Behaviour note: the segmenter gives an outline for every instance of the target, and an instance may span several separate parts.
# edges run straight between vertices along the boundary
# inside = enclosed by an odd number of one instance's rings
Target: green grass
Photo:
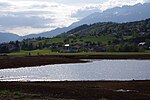
[[[103,35],[105,36],[93,37],[88,37],[78,38],[74,40],[75,39],[70,38],[69,41],[71,45],[71,42],[75,41],[74,42],[73,44],[79,43],[80,45],[80,43],[89,42],[89,41],[92,42],[106,44],[110,41],[112,41],[116,39],[116,37],[112,35]],[[65,38],[47,38],[49,39],[38,40],[34,40],[30,41],[32,44],[37,46],[40,45],[47,45],[60,42],[64,42]],[[23,53],[23,54],[23,56],[25,52],[21,52],[19,53],[22,55],[21,53]]]
[[[146,53],[150,53],[150,50],[145,50]]]
[[[96,37],[87,38],[83,38],[83,41],[86,42],[87,41],[96,42],[99,43],[97,42],[101,43],[106,44],[109,42],[107,41],[112,41],[116,39],[115,37],[111,35],[106,35],[108,36],[101,36],[96,38]]]
[[[144,52],[86,52],[72,53],[65,53],[51,52],[50,49],[43,49],[41,50],[24,51],[21,51],[7,54],[10,56],[28,56],[30,52],[31,55],[105,55],[109,54],[110,56],[110,54],[113,55],[128,55],[135,54],[133,55],[142,54],[150,54],[150,50],[148,50]]]
[[[0,94],[5,95],[12,93],[11,92],[6,90],[2,90],[1,89]]]
[[[99,43],[97,42],[107,44],[109,40],[110,41],[112,41],[117,38],[111,35],[105,35],[107,36],[94,37],[86,38],[76,39],[77,41],[77,43],[81,43],[80,39],[81,40],[84,40],[81,42],[87,42],[88,41],[95,42]],[[34,43],[32,44],[39,45],[37,44],[42,44],[46,43],[47,44],[51,44],[60,42],[64,42],[64,38],[51,38],[49,39],[40,40],[36,41],[31,41]],[[71,38],[70,41],[72,40]]]
[[[51,44],[61,42],[65,41],[64,40],[63,38],[49,38],[51,39],[47,39],[36,41],[34,41],[33,44],[37,44],[41,43],[42,44],[46,43],[47,44]]]
[[[107,100],[103,97],[98,100]]]
[[[124,41],[125,40],[128,40],[134,38],[131,36],[123,36]]]
[[[11,100],[23,100],[21,99],[25,100],[43,100],[39,95],[33,94],[21,93],[21,92],[6,90],[0,90],[0,95],[6,96],[4,97],[6,98],[10,98],[11,95]],[[42,99],[40,99],[40,98],[41,98]],[[4,100],[4,99],[3,98],[3,100]]]
[[[37,50],[27,51],[23,51],[23,50],[16,52],[7,54],[10,56],[28,56],[30,52],[31,55],[50,55],[50,50],[48,49],[43,49],[41,50]]]
[[[20,96],[20,93],[15,91],[2,90],[0,90],[0,94],[2,95],[6,95],[13,94],[17,96]]]

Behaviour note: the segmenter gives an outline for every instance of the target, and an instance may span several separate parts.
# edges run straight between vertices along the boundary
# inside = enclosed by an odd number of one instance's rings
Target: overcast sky
[[[15,33],[19,35],[25,35],[33,33],[39,33],[44,31],[48,31],[59,27],[64,27],[68,26],[74,22],[75,22],[83,18],[92,13],[96,12],[100,12],[113,7],[127,5],[133,5],[139,3],[141,3],[150,2],[150,0],[0,0],[0,32],[10,32]]]

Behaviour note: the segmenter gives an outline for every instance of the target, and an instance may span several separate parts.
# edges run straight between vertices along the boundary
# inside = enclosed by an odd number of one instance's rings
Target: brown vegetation
[[[1,56],[0,59],[0,69],[11,68],[25,67],[38,66],[52,64],[57,64],[72,63],[79,63],[84,62],[86,61],[82,61],[78,59],[73,59],[62,57],[42,56],[26,56],[22,57],[10,56]]]
[[[0,90],[18,91],[21,93],[33,94],[40,95],[40,98],[56,98],[53,100],[61,99],[68,99],[87,100],[101,100],[101,98],[105,98],[107,100],[150,100],[150,81],[75,81],[77,82],[73,81],[71,82],[68,81],[64,82],[0,82]]]

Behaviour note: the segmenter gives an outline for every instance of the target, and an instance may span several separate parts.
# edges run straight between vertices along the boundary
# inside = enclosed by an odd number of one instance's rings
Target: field
[[[48,49],[41,49],[43,50],[39,50],[25,51],[22,50],[17,52],[7,54],[7,55],[12,56],[29,56],[29,52],[31,56],[32,54],[32,56],[39,55],[50,55],[52,52]]]
[[[85,37],[81,38],[76,38],[76,40],[75,38],[76,43],[87,42],[88,41],[95,42],[99,43],[97,42],[105,44],[109,41],[112,41],[116,39],[117,38],[112,35],[105,35],[107,36],[93,37],[89,37],[83,38]],[[41,40],[35,41],[33,41],[33,44],[40,44],[38,43],[45,44],[43,43],[49,44],[61,42],[64,42],[65,39],[63,38],[52,38],[48,39]],[[72,40],[75,40],[71,38],[69,39],[70,43]]]
[[[30,55],[34,56],[39,55],[144,55],[142,54],[146,55],[144,54],[150,54],[150,50],[149,50],[142,52],[86,52],[72,53],[65,53],[51,52],[51,50],[49,49],[43,49],[41,50],[24,51],[20,51],[12,53],[7,54],[7,55],[12,56],[29,56],[29,52],[30,54]]]
[[[116,40],[117,38],[113,35],[103,35],[105,36],[95,37],[86,37],[78,38],[72,39],[74,38],[69,38],[69,42],[74,41],[75,39],[75,43],[90,42],[88,41],[92,42],[106,44],[110,41]],[[34,45],[35,43],[35,45],[40,43],[43,44],[51,44],[60,42],[64,42],[65,38],[48,38],[50,39],[37,40],[33,41],[32,41]],[[123,36],[122,38],[125,40],[133,39],[132,38],[132,36]]]
[[[40,43],[45,44],[43,43],[49,44],[61,42],[65,41],[64,40],[63,38],[49,38],[51,39],[46,39],[35,41],[34,40],[33,44],[38,44]]]
[[[84,43],[85,42],[89,41],[99,43],[106,44],[110,41],[112,41],[116,39],[117,38],[111,35],[107,35],[105,36],[96,37],[90,38],[83,38]]]

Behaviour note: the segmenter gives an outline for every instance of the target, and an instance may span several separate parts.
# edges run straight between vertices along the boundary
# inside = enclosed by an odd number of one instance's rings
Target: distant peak
[[[144,4],[141,3],[137,3],[139,4],[135,4],[134,6],[140,6]]]

